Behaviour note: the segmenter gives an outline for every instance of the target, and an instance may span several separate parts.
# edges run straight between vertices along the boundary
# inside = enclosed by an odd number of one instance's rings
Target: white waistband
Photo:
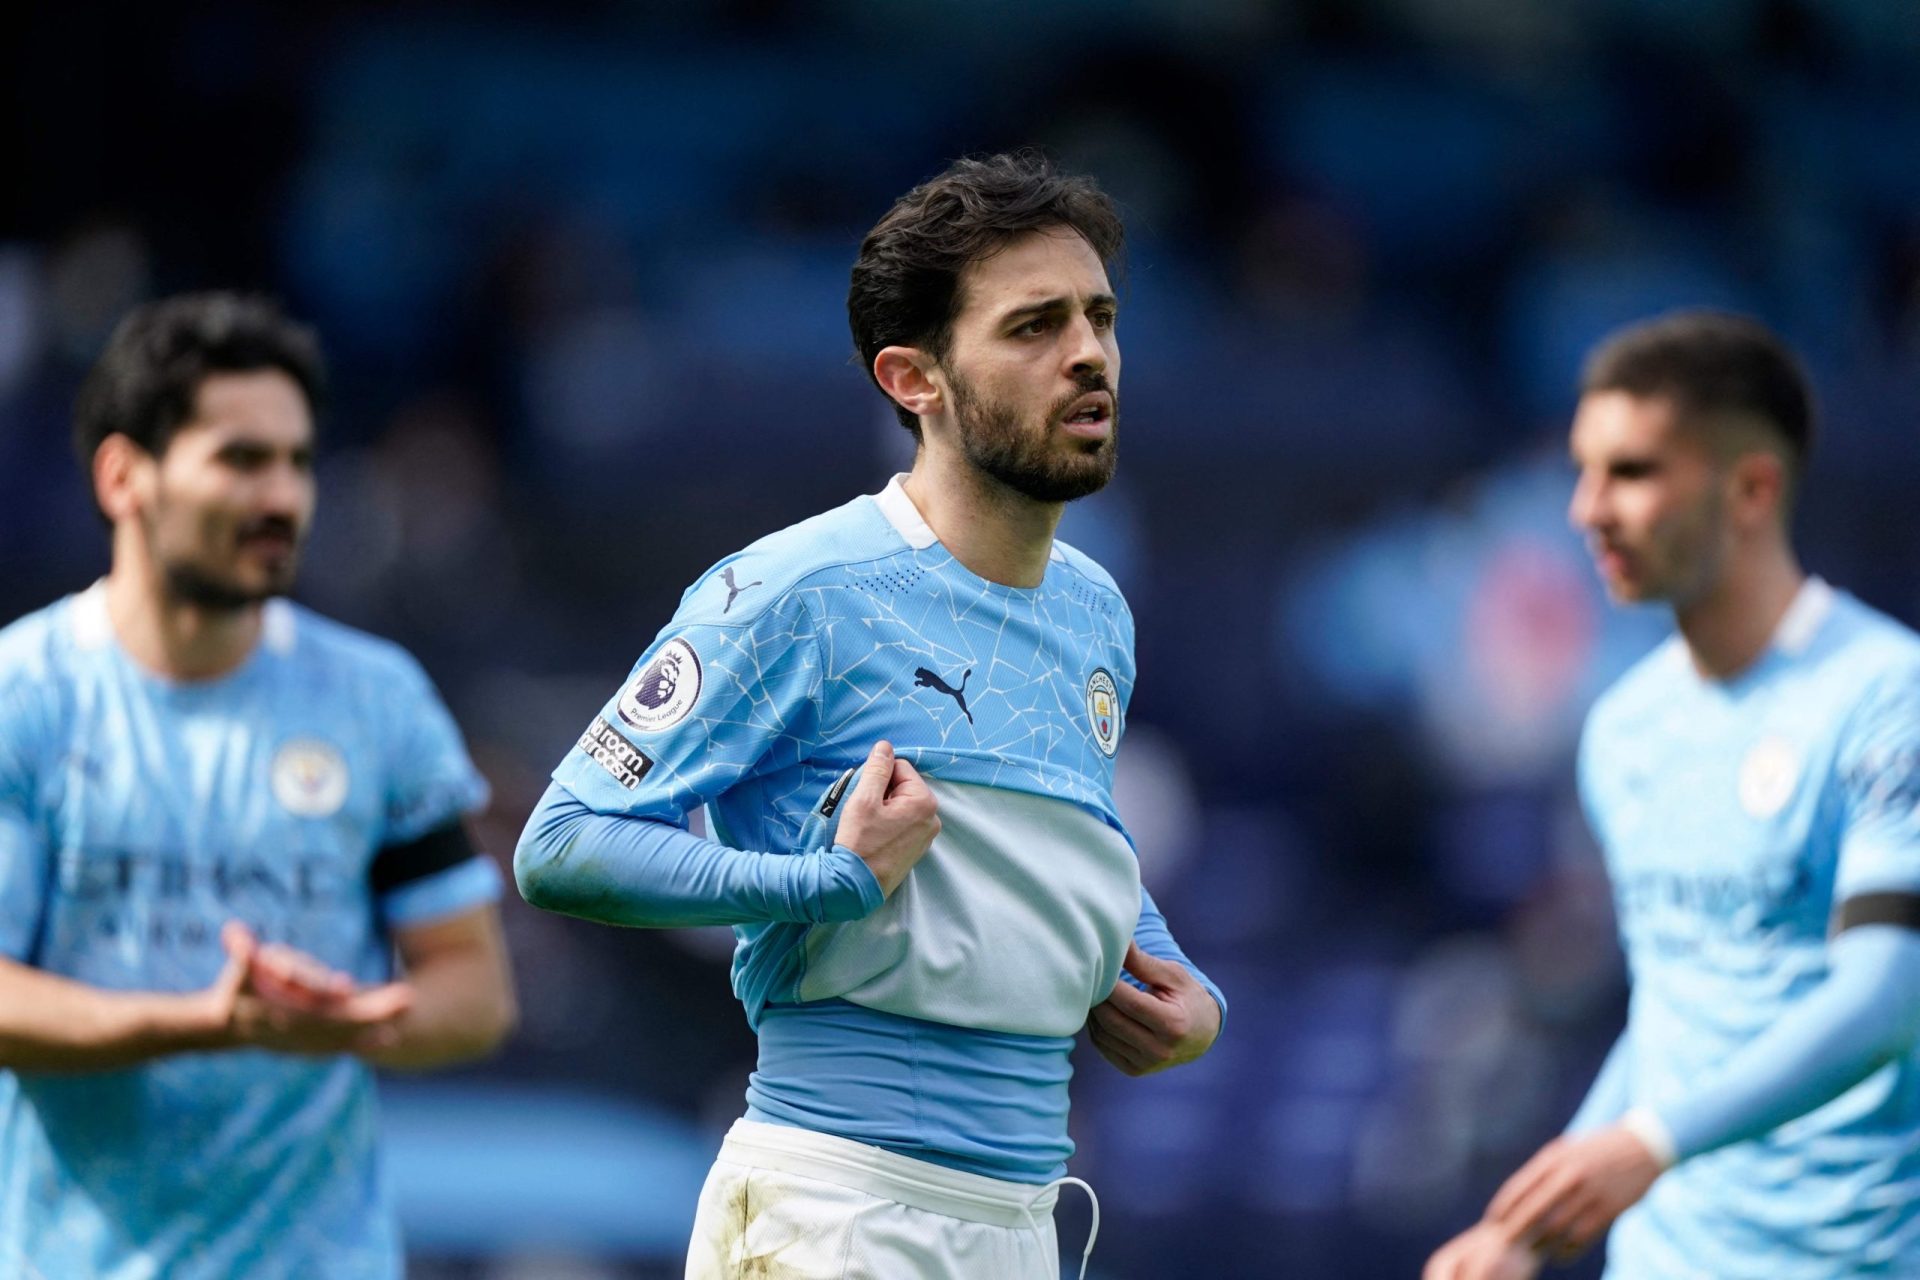
[[[1035,1214],[1050,1213],[1059,1194],[1056,1184],[1036,1187],[963,1171],[908,1157],[863,1143],[800,1128],[739,1119],[730,1128],[718,1157],[721,1161],[809,1177],[930,1212],[995,1226],[1018,1227],[1031,1225]]]
[[[811,1178],[929,1212],[987,1225],[1040,1231],[1038,1215],[1050,1215],[1063,1185],[1077,1185],[1089,1196],[1092,1224],[1081,1259],[1080,1280],[1084,1280],[1099,1230],[1099,1204],[1091,1186],[1079,1178],[1064,1177],[1039,1187],[993,1178],[922,1161],[859,1142],[795,1127],[769,1124],[741,1118],[731,1126],[717,1159],[724,1162]]]

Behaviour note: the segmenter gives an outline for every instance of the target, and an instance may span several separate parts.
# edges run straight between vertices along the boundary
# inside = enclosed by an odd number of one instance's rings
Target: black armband
[[[1833,930],[1835,934],[1860,925],[1891,925],[1920,931],[1920,892],[1881,892],[1857,895],[1839,904],[1834,913]]]
[[[381,895],[413,882],[452,868],[476,856],[476,851],[462,822],[456,819],[409,842],[385,846],[377,852],[371,862],[369,876],[373,893]]]

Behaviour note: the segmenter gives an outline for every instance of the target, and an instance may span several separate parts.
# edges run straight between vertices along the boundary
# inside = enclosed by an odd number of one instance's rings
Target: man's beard
[[[1118,402],[1103,373],[1079,374],[1075,392],[1048,407],[1037,432],[1021,422],[1020,415],[1008,406],[979,399],[961,376],[949,370],[962,452],[975,468],[1031,500],[1050,503],[1067,502],[1095,493],[1111,480],[1117,457]],[[1112,395],[1108,438],[1093,449],[1064,455],[1057,453],[1052,435],[1057,421],[1076,400],[1099,390]]]
[[[270,573],[260,586],[247,586],[212,570],[191,555],[171,554],[161,545],[160,515],[148,521],[147,536],[159,565],[167,597],[171,602],[213,612],[237,612],[291,592],[298,561],[298,535],[288,522],[275,516],[262,519],[239,531],[242,538],[271,525],[295,540],[279,571]]]
[[[1717,487],[1710,489],[1696,509],[1689,513],[1680,527],[1670,530],[1665,538],[1656,540],[1654,562],[1661,574],[1644,584],[1639,602],[1663,602],[1683,612],[1710,595],[1723,577],[1726,557],[1722,542],[1726,519],[1724,498]]]
[[[273,581],[259,589],[247,588],[203,570],[200,566],[186,561],[175,561],[162,566],[168,598],[174,602],[211,612],[236,612],[262,603],[269,599],[285,595],[292,589],[291,573],[275,576]]]

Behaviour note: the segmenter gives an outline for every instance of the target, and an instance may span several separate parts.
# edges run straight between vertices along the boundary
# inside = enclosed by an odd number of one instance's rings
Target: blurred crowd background
[[[1667,630],[1661,613],[1610,610],[1563,515],[1572,478],[1563,443],[1581,351],[1611,327],[1681,303],[1732,306],[1775,323],[1808,357],[1825,413],[1800,532],[1809,567],[1909,623],[1920,621],[1920,9],[1867,0],[764,0],[258,5],[218,0],[190,6],[32,5],[3,48],[7,180],[0,198],[0,618],[17,617],[99,574],[106,550],[66,444],[72,393],[118,316],[146,297],[212,286],[268,289],[320,328],[336,375],[303,600],[410,646],[442,685],[496,791],[484,837],[504,863],[550,769],[712,560],[904,469],[910,442],[850,357],[843,296],[859,237],[897,195],[962,153],[1035,143],[1101,180],[1128,208],[1121,469],[1112,490],[1071,509],[1062,534],[1107,564],[1138,615],[1140,668],[1119,797],[1175,933],[1233,1001],[1223,1040],[1201,1064],[1141,1082],[1077,1057],[1074,1170],[1101,1191],[1100,1277],[1406,1277],[1573,1108],[1624,1015],[1607,891],[1571,785],[1571,747],[1590,698]],[[515,1044],[484,1068],[386,1091],[393,1167],[422,1278],[676,1277],[696,1184],[742,1093],[753,1042],[727,989],[725,932],[633,933],[545,916],[506,904],[526,1016]],[[1086,1214],[1068,1198],[1062,1252],[1077,1254]]]

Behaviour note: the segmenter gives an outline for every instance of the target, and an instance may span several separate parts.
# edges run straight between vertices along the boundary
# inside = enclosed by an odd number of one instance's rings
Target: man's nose
[[[1071,332],[1073,338],[1069,351],[1070,367],[1073,372],[1089,371],[1104,372],[1108,364],[1108,354],[1100,335],[1089,317],[1080,316],[1072,324]]]
[[[310,471],[289,462],[269,467],[259,494],[260,504],[267,513],[297,518],[305,514],[313,503],[314,481]]]
[[[1583,476],[1576,484],[1567,509],[1568,522],[1576,530],[1586,532],[1595,528],[1604,518],[1605,487],[1603,482],[1597,479]]]

